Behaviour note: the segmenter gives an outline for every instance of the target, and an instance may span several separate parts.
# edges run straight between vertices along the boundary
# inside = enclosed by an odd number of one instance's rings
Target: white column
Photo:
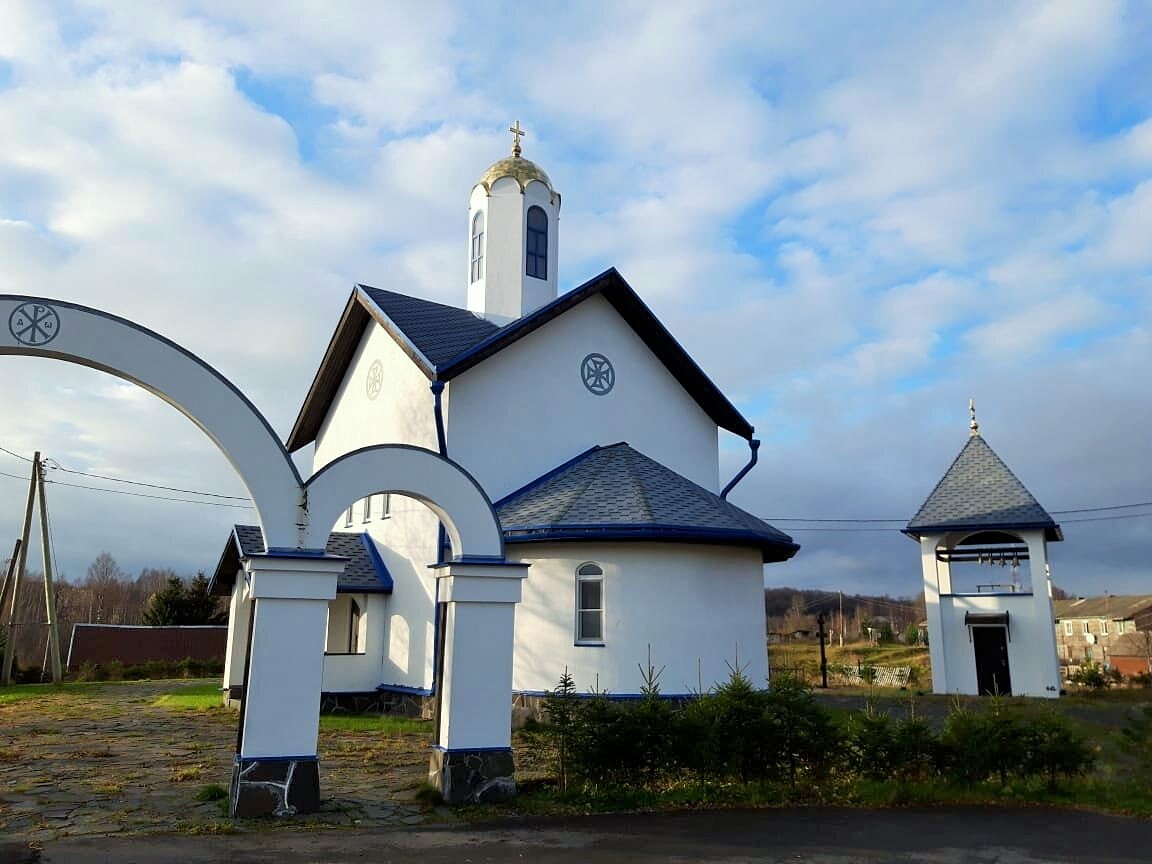
[[[1024,532],[1023,537],[1029,549],[1029,563],[1033,605],[1031,625],[1035,633],[1034,642],[1030,639],[1030,652],[1034,652],[1035,668],[1041,679],[1042,689],[1027,695],[1054,698],[1059,697],[1060,685],[1060,671],[1056,640],[1050,578],[1046,551],[1047,545],[1043,530]]]
[[[233,780],[232,810],[234,816],[285,815],[314,811],[319,805],[319,782],[316,750],[328,604],[336,595],[337,578],[347,560],[314,550],[275,550],[269,554],[244,558],[245,577],[254,609],[239,741]]]
[[[251,603],[247,596],[247,585],[242,573],[237,578],[231,595],[229,609],[229,624],[223,681],[227,699],[239,699],[244,681],[244,672],[247,654],[247,646],[251,608]]]
[[[920,536],[922,566],[933,688],[934,693],[949,693],[946,654],[946,635],[944,629],[944,616],[941,606],[941,595],[951,594],[950,570],[947,563],[938,561],[936,557],[936,550],[944,535],[934,534]]]
[[[439,596],[446,607],[442,675],[437,683],[439,707],[437,738],[430,765],[430,781],[449,802],[502,800],[515,794],[510,736],[515,608],[520,599],[527,566],[501,561],[457,561],[438,566]]]

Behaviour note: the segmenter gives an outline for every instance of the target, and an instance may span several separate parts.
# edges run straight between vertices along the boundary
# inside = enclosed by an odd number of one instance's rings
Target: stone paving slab
[[[228,819],[219,801],[196,801],[197,793],[211,785],[229,788],[238,715],[223,708],[212,711],[181,710],[153,705],[161,695],[204,682],[152,681],[117,684],[81,691],[48,691],[36,699],[0,705],[0,839],[36,843],[52,838],[176,832],[188,834],[241,833],[269,829],[265,821],[248,824]],[[414,801],[415,789],[427,778],[428,748],[421,736],[324,731],[320,741],[322,803],[320,812],[291,820],[298,827],[325,825],[382,828],[451,820],[448,810],[431,812]]]

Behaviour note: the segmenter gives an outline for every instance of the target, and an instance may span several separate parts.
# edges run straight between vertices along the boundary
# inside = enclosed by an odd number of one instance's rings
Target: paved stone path
[[[52,838],[163,832],[214,834],[257,829],[226,818],[219,801],[196,801],[196,796],[208,785],[229,788],[238,715],[223,709],[211,711],[178,710],[153,705],[159,696],[199,682],[157,681],[112,684],[83,699],[67,691],[49,691],[35,700],[0,705],[0,837],[7,841],[41,841]],[[429,811],[414,801],[415,790],[427,777],[428,748],[423,736],[324,731],[320,739],[322,812],[292,821],[300,825],[358,825],[374,828],[453,820],[448,810]]]

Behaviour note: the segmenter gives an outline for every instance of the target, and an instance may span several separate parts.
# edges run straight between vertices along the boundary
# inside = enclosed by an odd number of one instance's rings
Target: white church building
[[[447,457],[469,473],[492,501],[503,533],[507,559],[527,565],[521,601],[515,611],[513,694],[533,697],[552,689],[566,669],[582,692],[593,689],[622,697],[639,693],[649,655],[665,696],[687,694],[714,687],[738,664],[753,682],[764,685],[768,675],[763,594],[763,564],[788,560],[800,548],[788,536],[726,500],[726,493],[756,461],[753,428],[613,268],[558,296],[560,195],[543,169],[520,155],[519,134],[511,156],[488,167],[471,191],[467,243],[461,243],[462,309],[406,295],[402,286],[354,286],[286,445],[291,452],[314,446],[314,470],[363,447],[394,442],[425,448]],[[326,700],[391,709],[406,701],[429,713],[435,700],[444,629],[433,566],[455,556],[436,515],[416,500],[382,493],[353,502],[330,536],[328,552],[348,558],[329,611],[323,685]],[[226,683],[237,691],[243,683],[249,611],[240,559],[263,550],[260,530],[236,525],[213,579],[213,591],[232,596]],[[724,489],[719,472],[720,434],[747,440],[751,461]]]

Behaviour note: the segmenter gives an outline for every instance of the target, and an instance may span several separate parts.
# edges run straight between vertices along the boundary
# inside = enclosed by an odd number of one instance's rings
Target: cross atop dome
[[[509,127],[508,131],[514,134],[514,141],[512,150],[513,156],[517,158],[521,156],[521,151],[520,138],[527,133],[520,128],[519,120],[516,120],[513,125]]]

